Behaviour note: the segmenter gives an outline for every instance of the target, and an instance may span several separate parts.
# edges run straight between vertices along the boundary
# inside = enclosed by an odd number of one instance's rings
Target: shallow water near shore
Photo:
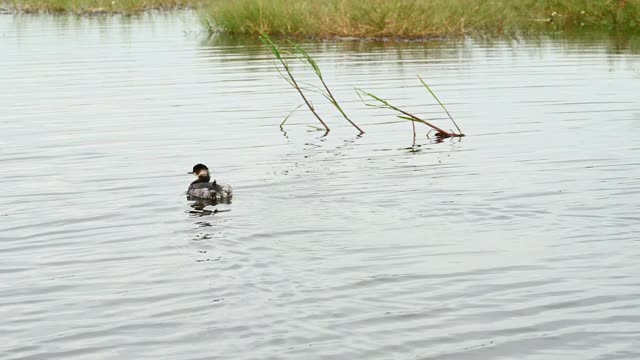
[[[92,18],[0,15],[0,318],[0,359],[108,358],[235,359],[297,358],[386,359],[634,359],[640,357],[639,233],[640,229],[640,56],[629,44],[602,38],[549,38],[514,41],[440,41],[428,43],[304,43],[347,112],[366,132],[362,137],[319,98],[313,99],[333,130],[325,137],[307,111],[298,110],[281,133],[277,124],[301,101],[274,70],[270,53],[259,43],[244,40],[204,39],[192,14],[182,11],[168,15]],[[421,126],[414,145],[410,124],[387,112],[364,107],[352,88],[366,89],[443,126],[450,126],[440,108],[418,82],[419,73],[445,103],[468,137],[436,143],[425,137],[427,129]],[[196,210],[183,194],[192,178],[185,174],[198,161],[209,165],[216,179],[234,184],[233,203]],[[313,79],[307,69],[295,68],[301,79]]]

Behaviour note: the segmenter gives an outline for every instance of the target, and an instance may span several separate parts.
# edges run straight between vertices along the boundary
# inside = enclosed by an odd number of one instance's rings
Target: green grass
[[[511,34],[529,34],[542,32],[598,30],[640,33],[640,0],[4,0],[0,2],[19,12],[45,12],[82,14],[111,13],[125,13],[130,14],[153,9],[167,10],[186,7],[199,9],[204,27],[211,32],[222,31],[227,33],[256,36],[261,33],[278,36],[314,38],[349,37],[366,38],[423,38],[472,34],[492,35]]]
[[[201,7],[200,1],[194,0],[9,0],[4,2],[17,11],[25,13],[64,13],[83,14],[118,13],[131,14],[149,10],[166,10],[190,7]]]
[[[257,35],[263,33],[278,36],[315,38],[349,37],[366,38],[417,38],[471,34],[518,34],[551,31],[572,30],[611,30],[633,32],[640,32],[640,0],[367,0],[216,0],[210,0],[202,10],[203,23],[206,28],[233,34]]]

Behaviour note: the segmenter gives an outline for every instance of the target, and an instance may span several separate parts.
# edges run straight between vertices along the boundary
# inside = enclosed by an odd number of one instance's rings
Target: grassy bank
[[[515,1],[477,0],[331,0],[324,1],[310,0],[211,0],[202,10],[203,23],[211,31],[221,31],[233,34],[255,35],[262,33],[278,36],[321,38],[342,37],[374,38],[391,37],[414,38],[459,35],[474,33],[488,34],[527,33],[542,31],[579,30],[611,30],[633,32],[640,32],[640,0],[519,0]]]
[[[397,38],[418,38],[472,34],[519,34],[546,31],[568,31],[601,30],[640,33],[640,0],[370,0],[136,0],[0,0],[0,4],[19,12],[33,13],[44,12],[84,14],[135,13],[153,9],[165,10],[188,7],[200,9],[203,25],[211,32],[221,31],[229,33],[257,36],[260,32],[276,36],[319,38],[343,37],[374,38],[392,37]]]
[[[3,2],[9,7],[18,12],[27,13],[62,13],[85,14],[104,14],[117,13],[132,14],[149,10],[166,10],[189,7],[200,7],[200,1],[192,0],[10,0]]]

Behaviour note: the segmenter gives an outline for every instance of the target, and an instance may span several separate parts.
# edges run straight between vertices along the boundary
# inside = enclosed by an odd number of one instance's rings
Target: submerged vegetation
[[[305,0],[236,0],[232,1],[212,0],[203,11],[203,24],[212,31],[217,29],[225,33],[255,35],[263,33],[277,36],[317,38],[348,37],[367,38],[395,37],[400,38],[424,38],[474,33],[485,34],[517,34],[534,32],[583,29],[614,30],[640,32],[640,0],[525,0],[509,1],[487,0],[335,0],[327,1]]]

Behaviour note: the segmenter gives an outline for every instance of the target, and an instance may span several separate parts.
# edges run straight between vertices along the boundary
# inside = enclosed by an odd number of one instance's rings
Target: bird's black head
[[[198,164],[193,167],[193,174],[199,179],[195,181],[198,182],[209,182],[210,180],[210,173],[208,169],[205,165],[201,164]]]
[[[200,173],[204,171],[208,172],[209,169],[203,164],[196,164],[193,168],[193,174],[197,176],[199,176]]]

